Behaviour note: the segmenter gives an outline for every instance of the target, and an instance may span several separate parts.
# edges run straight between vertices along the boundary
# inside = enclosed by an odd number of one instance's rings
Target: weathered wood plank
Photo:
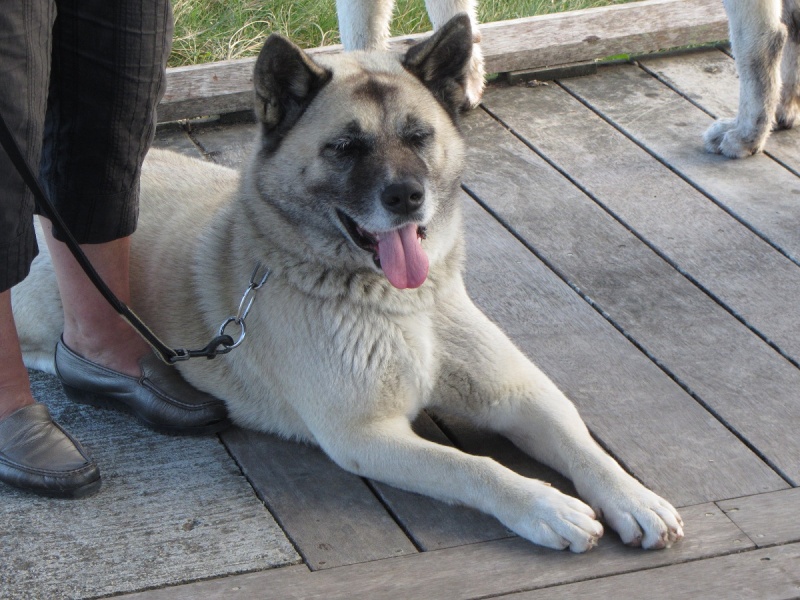
[[[480,25],[482,41],[488,72],[505,72],[547,67],[589,61],[623,53],[641,54],[683,46],[725,40],[728,36],[728,23],[723,7],[714,0],[647,0],[640,2],[595,8]]]
[[[720,507],[734,523],[741,528],[758,547],[763,547],[800,541],[800,488],[794,488],[789,490],[724,501],[717,503]]]
[[[171,123],[158,126],[153,142],[152,146],[158,148],[162,148],[181,153],[194,158],[202,158],[203,154],[191,140],[184,127],[176,123]]]
[[[514,595],[512,600],[571,600],[575,598],[596,599],[619,598],[649,600],[684,598],[695,600],[749,600],[755,598],[762,600],[787,600],[799,598],[800,589],[800,543],[768,550],[761,550],[623,575]]]
[[[637,54],[675,47],[727,39],[727,21],[721,5],[717,0],[646,0],[641,2],[480,25],[487,72],[502,72],[532,69],[595,60],[623,52]],[[250,58],[169,69],[167,75],[167,91],[158,108],[159,121],[167,121],[249,109],[252,105],[252,75],[255,59]],[[402,51],[426,35],[396,37],[390,44],[391,50]],[[308,50],[313,55],[341,52],[341,45]]]
[[[237,169],[241,168],[250,156],[256,135],[256,123],[244,121],[232,124],[216,123],[211,123],[203,125],[192,126],[192,137],[202,149],[206,157],[219,164]]]
[[[280,439],[270,435],[234,428],[220,435],[255,490],[287,533],[311,569],[323,569],[417,552],[414,546],[389,515],[362,479],[341,469],[317,448]]]
[[[217,581],[203,582],[122,597],[133,600],[147,600],[222,597],[221,587],[230,592],[225,598],[293,600],[328,600],[362,598],[373,600],[395,600],[399,598],[424,598],[428,600],[449,600],[479,598],[545,587],[727,554],[752,548],[752,543],[712,504],[683,509],[688,537],[668,550],[652,552],[629,548],[606,536],[598,548],[589,553],[578,555],[539,548],[518,538],[495,541],[311,573],[307,575],[285,571],[256,573]],[[206,595],[206,589],[213,590],[216,595]]]
[[[238,428],[221,433],[223,440],[258,494],[287,533],[311,569],[323,569],[406,554],[416,553],[416,549],[386,511],[362,479],[339,468],[317,448]]]
[[[272,597],[269,590],[294,587],[300,589],[310,574],[309,568],[304,565],[297,565],[235,576],[176,586],[121,596],[126,600],[235,600],[266,599]]]
[[[428,551],[511,537],[513,534],[492,517],[469,507],[447,504],[425,496],[404,491],[385,484],[373,482],[374,488],[390,509],[407,533],[421,550]],[[446,445],[453,445],[426,413],[422,413],[413,425],[414,430],[424,438]]]
[[[708,111],[718,118],[734,117],[738,109],[739,82],[734,61],[729,55],[717,50],[711,50],[673,57],[653,58],[644,57],[640,61],[643,67]],[[781,131],[772,133],[769,139],[765,151],[775,158],[800,173],[800,138],[797,133]]]
[[[620,225],[581,194],[569,194],[564,182],[529,165],[528,150],[487,117],[466,120],[474,159],[466,182],[575,284],[587,294],[625,331],[644,346],[653,356],[793,481],[800,481],[800,438],[794,431],[794,422],[800,422],[800,405],[797,401],[800,372],[626,230],[630,227],[670,260],[770,339],[800,359],[800,317],[796,311],[800,287],[800,269],[557,86],[495,90],[487,95],[486,105],[511,128],[538,149],[625,225]],[[507,138],[496,151],[497,137]]]
[[[799,188],[797,177],[763,154],[740,160],[732,160],[704,152],[702,145],[702,133],[712,122],[712,118],[636,66],[617,66],[603,70],[595,76],[562,81],[562,85],[580,98],[716,201],[782,250],[796,262],[800,263],[800,203],[791,191]],[[790,131],[788,135],[800,135]]]
[[[470,290],[480,305],[490,314],[579,407],[592,430],[640,478],[679,505],[746,495],[731,492],[748,489],[758,492],[783,488],[788,485],[617,332],[596,312],[552,276],[543,275],[524,251],[505,242],[508,234],[476,216],[468,224]],[[666,302],[666,329],[673,329],[668,317],[680,317],[694,294],[706,299],[679,275],[534,154],[486,116],[476,113],[465,121],[470,150],[466,184],[501,215],[504,220],[534,245],[548,262],[603,307],[622,309],[643,319],[662,302]],[[628,423],[635,423],[636,435],[632,435]]]
[[[145,428],[129,415],[76,404],[66,398],[57,377],[37,371],[30,372],[33,397],[47,405],[54,419],[81,442],[101,468],[102,488],[93,496],[74,501],[41,497],[0,483],[0,598],[8,600],[93,598],[297,563],[301,559],[252,490],[216,436],[189,437],[158,434]]]

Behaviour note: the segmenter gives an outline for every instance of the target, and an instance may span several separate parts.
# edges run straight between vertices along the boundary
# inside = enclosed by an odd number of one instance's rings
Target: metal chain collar
[[[266,282],[271,272],[268,268],[265,268],[263,274],[259,278],[259,273],[262,269],[261,265],[257,264],[251,276],[249,284],[244,293],[238,307],[237,314],[226,319],[221,326],[219,330],[219,336],[223,336],[227,327],[232,323],[234,323],[239,326],[240,330],[239,336],[232,345],[227,346],[227,350],[231,350],[239,346],[246,336],[246,331],[245,320],[252,306],[255,299],[256,293]]]

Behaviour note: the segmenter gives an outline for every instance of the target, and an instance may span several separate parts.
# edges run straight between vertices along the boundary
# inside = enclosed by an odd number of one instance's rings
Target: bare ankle
[[[8,385],[0,384],[0,421],[21,408],[36,403],[27,384],[23,386],[18,384]]]

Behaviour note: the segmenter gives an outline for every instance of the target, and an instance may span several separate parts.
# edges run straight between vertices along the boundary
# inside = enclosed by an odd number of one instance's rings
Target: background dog
[[[798,61],[800,46],[800,0],[723,0],[730,23],[730,39],[740,78],[739,112],[735,118],[719,120],[708,129],[704,137],[707,150],[734,158],[744,157],[761,151],[772,129],[787,129],[793,127],[797,117],[800,98],[800,77]]]
[[[272,271],[247,317],[247,339],[241,347],[214,360],[179,362],[181,373],[197,387],[224,399],[236,424],[318,444],[343,469],[408,490],[487,511],[518,534],[538,544],[580,552],[593,548],[602,534],[601,514],[628,544],[660,549],[683,537],[681,518],[672,506],[631,477],[594,441],[574,406],[468,298],[462,278],[464,252],[460,221],[460,179],[464,164],[464,145],[456,125],[464,100],[473,44],[471,20],[461,15],[402,56],[385,53],[350,53],[313,60],[284,37],[270,36],[257,60],[254,76],[259,135],[249,164],[240,176],[228,169],[168,152],[150,152],[143,171],[140,223],[132,243],[133,308],[165,339],[199,343],[214,336],[220,323],[235,310],[257,263]],[[487,457],[474,456],[418,437],[409,422],[426,407],[468,418],[478,425],[505,434],[525,451],[571,478],[585,503],[536,480],[523,477]],[[62,327],[61,313],[44,244],[31,276],[13,290],[14,311],[26,358],[51,354]]]
[[[719,120],[706,131],[704,138],[707,151],[738,159],[762,151],[771,130],[793,128],[800,106],[800,66],[797,61],[800,48],[800,0],[723,0],[730,23],[730,38],[740,77],[739,113],[735,118]],[[389,26],[394,0],[337,0],[341,39],[346,49],[385,49],[389,34]],[[426,6],[435,30],[459,13],[464,12],[469,16],[474,36],[473,57],[467,80],[466,107],[475,107],[480,101],[484,86],[484,71],[474,0],[426,0]]]

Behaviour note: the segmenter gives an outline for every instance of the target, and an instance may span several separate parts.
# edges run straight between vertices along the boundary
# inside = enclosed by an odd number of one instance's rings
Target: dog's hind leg
[[[477,425],[502,433],[527,453],[570,478],[582,498],[618,532],[625,543],[646,548],[663,548],[683,537],[682,524],[677,511],[666,501],[647,489],[627,473],[593,439],[574,406],[539,369],[528,360],[499,329],[473,305],[465,293],[452,295],[441,306],[441,322],[448,324],[439,335],[443,348],[442,380],[431,402],[445,413],[451,411],[469,419]]]
[[[782,8],[779,0],[724,0],[729,19],[732,48],[740,78],[739,112],[735,118],[718,120],[706,132],[704,136],[706,149],[710,152],[723,154],[732,158],[741,158],[761,151],[772,128],[780,95],[780,60],[787,36],[786,26],[782,22]]]
[[[435,30],[437,30],[457,14],[465,13],[469,16],[472,26],[474,44],[473,44],[471,64],[468,73],[468,79],[466,86],[465,108],[473,108],[478,105],[482,97],[485,85],[484,60],[480,45],[480,33],[478,29],[478,25],[475,0],[426,0],[426,6],[429,17]]]
[[[781,66],[782,87],[780,101],[776,115],[776,129],[788,129],[793,127],[800,110],[800,0],[783,0],[783,18],[788,30],[788,38],[784,48]]]
[[[346,50],[384,50],[390,33],[390,22],[394,4],[394,0],[336,0],[337,13],[341,40]]]

